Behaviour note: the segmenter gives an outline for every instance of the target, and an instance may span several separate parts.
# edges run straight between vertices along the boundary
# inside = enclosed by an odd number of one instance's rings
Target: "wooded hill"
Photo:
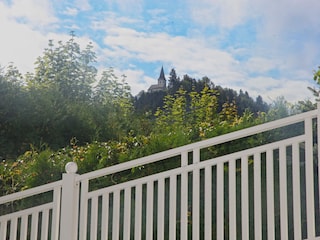
[[[167,94],[174,95],[180,88],[184,89],[188,93],[194,91],[200,93],[206,85],[216,93],[217,99],[218,104],[217,109],[218,112],[222,110],[224,103],[229,102],[234,102],[237,107],[237,114],[242,115],[245,111],[249,111],[255,114],[259,112],[267,112],[269,109],[269,105],[265,102],[263,100],[261,96],[259,96],[255,99],[249,96],[249,92],[240,90],[239,93],[233,89],[227,88],[214,84],[208,77],[204,77],[198,80],[185,74],[181,80],[177,75],[175,69],[172,69],[170,73],[169,82],[168,87],[163,91],[152,92],[144,91],[135,97],[134,105],[137,112],[140,113],[151,111],[153,114],[159,107],[163,107],[163,99]]]

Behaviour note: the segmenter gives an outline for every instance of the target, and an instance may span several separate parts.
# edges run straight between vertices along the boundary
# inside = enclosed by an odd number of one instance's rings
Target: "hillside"
[[[211,89],[216,91],[215,94],[218,98],[218,102],[217,111],[220,112],[223,107],[223,104],[227,102],[232,102],[236,103],[238,115],[241,115],[247,110],[255,114],[259,112],[267,112],[269,108],[268,104],[264,102],[261,96],[259,96],[255,99],[252,98],[247,91],[244,92],[241,90],[238,92],[230,88],[225,88],[221,86],[214,84],[209,78],[205,77],[197,80],[187,75],[184,75],[183,79],[176,78],[175,69],[172,69],[170,75],[169,82],[168,86],[165,87],[160,90],[156,91],[142,91],[139,95],[135,97],[134,102],[135,110],[139,113],[143,113],[148,112],[155,113],[157,109],[163,107],[163,100],[166,95],[170,95],[174,96],[179,89],[181,88],[185,90],[187,95],[190,91],[195,91],[199,93],[203,90],[204,86],[207,86]]]

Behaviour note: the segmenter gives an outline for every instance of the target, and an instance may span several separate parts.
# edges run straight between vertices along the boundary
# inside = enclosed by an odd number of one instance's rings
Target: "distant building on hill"
[[[152,85],[149,87],[148,92],[150,92],[165,91],[166,89],[166,81],[163,68],[162,66],[161,70],[160,75],[158,79],[158,84]]]

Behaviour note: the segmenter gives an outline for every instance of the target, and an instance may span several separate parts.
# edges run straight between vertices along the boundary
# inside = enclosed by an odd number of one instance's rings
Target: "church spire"
[[[162,66],[158,80],[158,84],[152,85],[149,87],[148,92],[165,91],[166,89],[166,80],[163,68],[163,66]]]
[[[161,88],[163,88],[163,91],[166,87],[166,81],[164,72],[163,67],[164,66],[162,66],[159,78],[158,79],[158,86]]]
[[[163,66],[162,66],[159,78],[159,80],[162,79],[160,80],[165,80],[164,69],[163,71]]]

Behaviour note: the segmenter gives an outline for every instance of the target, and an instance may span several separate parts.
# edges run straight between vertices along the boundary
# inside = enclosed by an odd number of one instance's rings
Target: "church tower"
[[[163,66],[162,66],[158,80],[158,84],[152,85],[149,87],[148,92],[167,91],[166,90],[166,80],[163,68]]]
[[[164,73],[163,66],[162,66],[159,78],[158,79],[158,86],[164,88],[165,90],[166,86],[166,81]]]

